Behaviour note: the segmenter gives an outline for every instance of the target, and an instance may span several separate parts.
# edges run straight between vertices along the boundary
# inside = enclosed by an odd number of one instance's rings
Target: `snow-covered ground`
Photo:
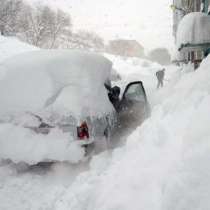
[[[152,210],[181,210],[185,209],[198,210],[210,208],[209,194],[210,184],[210,168],[209,164],[210,156],[210,133],[209,126],[210,120],[209,116],[210,94],[210,74],[208,70],[210,63],[210,57],[204,60],[197,72],[192,72],[172,66],[166,67],[166,84],[163,89],[156,90],[155,71],[161,67],[156,64],[138,59],[124,59],[115,57],[109,58],[114,61],[115,69],[122,74],[122,80],[143,79],[152,109],[152,115],[128,137],[125,145],[112,151],[108,151],[94,156],[90,162],[77,165],[72,165],[64,163],[58,163],[48,168],[31,168],[19,172],[19,167],[11,163],[2,162],[0,168],[0,210],[27,210],[47,210],[124,210],[137,209]]]

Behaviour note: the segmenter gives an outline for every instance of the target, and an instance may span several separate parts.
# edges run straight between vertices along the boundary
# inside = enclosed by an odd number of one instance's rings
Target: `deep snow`
[[[12,37],[5,37],[0,35],[0,67],[1,69],[2,62],[6,59],[13,56],[17,55],[21,53],[28,52],[40,49],[38,48],[33,46],[22,42],[17,39],[18,38]],[[0,79],[5,75],[5,71],[1,70],[0,73]]]
[[[154,76],[156,71],[162,67],[149,61],[136,58],[128,59],[109,55],[105,55],[108,59],[98,55],[91,53],[84,53],[80,51],[64,50],[39,50],[37,51],[24,53],[7,59],[3,61],[0,70],[6,73],[0,80],[0,97],[2,101],[0,104],[0,119],[2,123],[0,127],[0,158],[5,159],[9,159],[16,163],[25,162],[31,165],[44,161],[67,161],[74,163],[81,161],[84,157],[84,148],[81,148],[75,141],[76,131],[64,134],[59,129],[51,129],[50,135],[38,134],[24,127],[38,126],[40,122],[34,117],[30,113],[38,114],[46,120],[55,118],[55,122],[51,120],[50,124],[61,121],[71,113],[75,120],[78,118],[84,118],[87,116],[101,116],[113,112],[113,108],[107,97],[107,93],[104,86],[104,82],[109,78],[112,64],[109,59],[113,62],[117,72],[121,74],[122,79],[115,82],[122,87],[122,93],[125,86],[131,81],[142,80],[144,84],[150,99],[151,90],[155,88],[156,82]],[[46,103],[61,89],[60,95],[56,96],[54,100],[51,100],[46,108]],[[98,149],[105,147],[105,143],[98,142]],[[80,121],[73,123],[72,128],[76,127]]]
[[[36,134],[32,131],[28,129],[21,126],[15,126],[11,124],[0,124],[0,159],[7,159],[11,160],[16,163],[24,162],[31,165],[36,164],[40,162],[57,161],[68,161],[72,163],[77,163],[84,158],[85,153],[81,146],[75,142],[71,134],[69,133],[64,133],[58,129],[53,129],[48,135],[40,134]]]
[[[106,114],[113,112],[113,108],[108,98],[104,84],[110,77],[112,63],[104,57],[93,53],[78,51],[80,50],[39,50],[37,51],[24,53],[7,59],[1,63],[0,72],[6,72],[4,76],[0,79],[0,96],[1,100],[0,107],[0,116],[3,114],[11,114],[29,111],[34,113],[48,109],[56,113],[62,112],[62,115],[67,116],[71,115],[77,119],[95,116],[100,117]]]
[[[149,99],[153,108],[151,117],[147,120],[128,137],[125,145],[112,151],[108,151],[93,157],[89,164],[74,165],[64,164],[56,164],[42,174],[30,170],[26,172],[17,173],[13,164],[2,163],[0,167],[0,210],[24,210],[28,209],[33,210],[70,210],[128,210],[132,209],[157,210],[181,210],[185,209],[198,210],[210,208],[209,196],[210,182],[209,166],[210,154],[209,106],[210,102],[210,73],[208,69],[210,64],[210,57],[207,57],[196,72],[189,71],[189,67],[182,70],[173,66],[167,67],[166,74],[168,81],[163,89],[156,91],[156,81],[154,75],[156,64],[140,61],[133,59],[123,60],[119,58],[113,58],[118,65],[114,65],[119,72],[122,70],[122,78],[130,79],[133,77],[137,79],[143,78],[148,89]]]
[[[7,58],[10,57],[17,55],[21,53],[27,52],[30,51],[38,50],[38,48],[34,46],[27,44],[18,40],[17,38],[13,37],[5,37],[0,35],[0,63]]]
[[[181,210],[185,209],[198,210],[210,208],[209,195],[210,180],[209,167],[209,151],[210,147],[209,140],[210,135],[209,126],[210,120],[208,115],[209,111],[210,97],[210,74],[208,70],[210,63],[210,56],[202,64],[198,71],[184,74],[175,82],[170,84],[156,94],[160,96],[158,104],[153,109],[151,117],[130,135],[125,146],[114,151],[108,165],[104,164],[103,171],[99,168],[104,162],[102,154],[94,158],[90,164],[92,169],[78,176],[74,183],[67,188],[62,198],[56,202],[55,209],[64,210],[68,209],[75,210],[86,209],[95,210],[99,209],[106,210],[153,209],[167,210],[172,209]]]
[[[107,94],[104,84],[109,78],[111,74],[112,63],[105,57],[92,53],[75,50],[37,50],[37,51],[25,53],[5,59],[1,64],[0,71],[5,73],[0,79],[0,96],[1,100],[0,107],[0,159],[9,159],[16,163],[23,162],[30,164],[34,164],[45,161],[69,161],[73,163],[78,162],[84,158],[85,153],[83,148],[81,148],[79,141],[75,142],[76,130],[76,126],[80,125],[80,120],[93,117],[104,117],[113,113],[114,109],[109,100]],[[48,124],[55,125],[58,123],[71,123],[72,127],[72,132],[64,133],[57,128],[51,130],[48,135],[38,134],[24,127],[38,126],[37,121],[38,120],[29,113],[37,114],[43,118],[47,123],[47,119],[52,119]]]

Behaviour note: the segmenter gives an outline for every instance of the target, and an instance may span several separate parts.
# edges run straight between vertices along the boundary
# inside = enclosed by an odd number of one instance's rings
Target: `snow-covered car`
[[[142,82],[138,81],[128,84],[120,100],[120,89],[116,86],[112,87],[111,80],[112,62],[101,55],[82,51],[68,50],[41,50],[22,54],[12,58],[8,59],[0,65],[0,70],[5,73],[0,79],[0,95],[1,99],[0,110],[0,121],[6,123],[10,123],[28,128],[36,133],[48,135],[54,129],[59,129],[70,134],[79,145],[89,145],[97,139],[104,137],[109,138],[113,132],[119,127],[127,126],[133,122],[144,119],[148,114],[149,107]]]

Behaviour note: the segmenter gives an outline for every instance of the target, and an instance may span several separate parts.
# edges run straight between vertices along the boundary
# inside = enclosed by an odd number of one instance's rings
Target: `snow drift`
[[[0,72],[6,72],[0,79],[0,159],[10,159],[14,162],[25,162],[30,164],[34,164],[43,161],[64,161],[77,162],[84,157],[84,149],[75,142],[76,126],[87,117],[92,118],[99,118],[108,114],[112,114],[114,109],[109,100],[107,94],[104,84],[109,78],[112,65],[111,61],[102,56],[88,52],[69,50],[36,50],[38,51],[24,53],[7,59],[0,65]],[[37,114],[45,120],[53,124],[71,123],[73,131],[69,127],[69,132],[65,133],[57,129],[52,129],[48,135],[38,134],[24,127],[38,126],[40,122],[32,115]]]
[[[91,170],[77,177],[77,179],[70,187],[65,190],[65,194],[56,203],[56,209],[63,210],[83,210],[84,208],[88,210],[124,210],[137,209],[152,210],[150,209],[163,210],[173,209],[180,210],[187,209],[194,210],[210,208],[209,196],[210,182],[209,166],[210,154],[210,132],[209,128],[210,120],[209,116],[210,94],[210,72],[209,70],[210,60],[209,56],[201,65],[198,71],[189,73],[183,76],[175,86],[173,84],[162,90],[158,93],[161,103],[154,108],[151,117],[127,139],[127,144],[123,147],[114,151],[112,158],[104,160],[103,156],[95,157],[91,164]],[[105,164],[107,160],[110,164]]]
[[[74,140],[72,136],[68,133],[64,133],[58,129],[54,129],[47,135],[40,134],[36,134],[30,130],[19,126],[15,126],[11,124],[0,124],[0,159],[7,159],[11,160],[15,163],[18,163],[22,162],[27,163],[31,165],[36,164],[40,162],[64,161],[68,161],[72,163],[77,163],[82,160],[85,154],[84,149],[78,144]]]
[[[17,55],[18,54],[30,51],[38,50],[39,48],[36,47],[25,43],[21,41],[14,37],[5,37],[0,35],[0,62],[1,62],[7,58],[13,56]]]
[[[3,62],[0,67],[0,71],[7,72],[5,76],[1,78],[0,89],[0,96],[1,100],[0,109],[0,115],[4,114],[30,111],[31,112],[43,111],[45,109],[52,110],[58,113],[62,112],[63,115],[71,115],[75,117],[100,116],[112,112],[113,109],[108,99],[104,84],[109,79],[112,66],[110,61],[102,56],[91,53],[71,50],[41,50],[22,54],[8,59]]]

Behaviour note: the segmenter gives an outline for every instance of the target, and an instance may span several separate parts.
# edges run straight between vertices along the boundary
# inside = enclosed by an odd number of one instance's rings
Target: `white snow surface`
[[[192,12],[183,17],[179,24],[177,32],[177,40],[176,42],[177,48],[180,48],[182,44],[197,44],[210,43],[210,16],[204,13],[198,12]]]
[[[81,160],[82,160],[85,154],[84,150],[81,147],[73,138],[69,133],[64,133],[58,129],[54,129],[47,135],[40,134],[36,134],[30,130],[22,127],[23,126],[16,126],[9,124],[1,124],[0,129],[0,159],[7,159],[11,160],[15,163],[19,163],[23,162],[31,165],[36,164],[40,162],[57,161],[68,161],[72,163],[76,163]]]
[[[0,67],[0,71],[7,73],[1,78],[0,89],[0,96],[1,100],[0,109],[0,115],[5,114],[17,113],[30,111],[31,112],[42,111],[46,109],[50,112],[53,111],[67,116],[71,115],[77,119],[83,118],[87,116],[102,116],[113,111],[113,107],[109,101],[107,95],[104,85],[105,81],[110,78],[110,73],[112,66],[112,62],[102,56],[91,53],[71,50],[41,50],[37,51],[24,53],[8,59],[3,62]]]
[[[89,164],[74,165],[58,164],[44,174],[38,174],[33,172],[17,173],[13,164],[0,164],[0,209],[5,210],[38,210],[100,210],[128,210],[132,209],[157,210],[181,210],[186,209],[195,210],[210,209],[209,195],[210,191],[210,168],[209,164],[210,158],[210,132],[209,128],[210,120],[209,116],[210,96],[210,74],[209,70],[210,56],[205,59],[198,70],[193,72],[188,69],[182,71],[173,66],[167,67],[166,74],[168,80],[162,90],[155,91],[156,81],[154,75],[156,65],[142,60],[128,59],[124,60],[112,57],[116,71],[122,69],[122,79],[135,77],[136,81],[143,77],[145,86],[148,91],[152,109],[152,116],[148,119],[129,136],[125,145],[112,151],[108,151],[93,157]]]
[[[63,133],[58,129],[52,129],[48,135],[37,134],[33,131],[22,126],[37,126],[37,119],[27,113],[38,113],[45,117],[56,116],[56,121],[62,120],[62,117],[71,116],[78,120],[78,122],[71,123],[79,123],[80,118],[88,116],[93,117],[98,117],[113,112],[113,108],[108,99],[104,84],[105,80],[109,78],[112,65],[111,61],[102,56],[80,51],[57,50],[39,50],[23,53],[13,56],[13,50],[20,43],[11,41],[10,39],[4,38],[5,42],[8,42],[8,58],[2,60],[0,67],[1,76],[0,77],[0,96],[1,100],[0,107],[0,114],[1,118],[0,125],[0,159],[9,159],[16,163],[23,162],[30,164],[34,164],[44,161],[68,161],[74,164],[84,158],[84,149],[75,142],[74,133]]]
[[[0,35],[0,63],[7,58],[24,52],[37,50],[40,49],[36,47],[25,43],[18,40],[17,38],[13,37],[5,37]]]
[[[14,37],[5,37],[0,35],[0,80],[5,74],[5,72],[1,67],[3,61],[8,58],[19,54],[22,53],[32,51],[40,49],[36,47],[25,43],[21,41]]]
[[[210,95],[210,73],[208,70],[210,63],[210,56],[202,64],[198,71],[189,73],[182,75],[177,81],[177,76],[171,84],[155,94],[159,101],[153,108],[152,116],[130,135],[127,140],[127,145],[112,152],[112,157],[107,158],[104,162],[104,156],[100,155],[90,163],[91,167],[90,171],[81,174],[77,178],[65,191],[63,195],[55,204],[55,209],[64,210],[70,209],[73,210],[95,210],[99,209],[104,210],[124,210],[137,209],[152,210],[150,209],[163,210],[174,209],[178,210],[189,209],[193,210],[210,209],[209,197],[210,181],[209,153],[210,145],[209,141],[210,135],[209,125],[210,121],[209,115]]]

